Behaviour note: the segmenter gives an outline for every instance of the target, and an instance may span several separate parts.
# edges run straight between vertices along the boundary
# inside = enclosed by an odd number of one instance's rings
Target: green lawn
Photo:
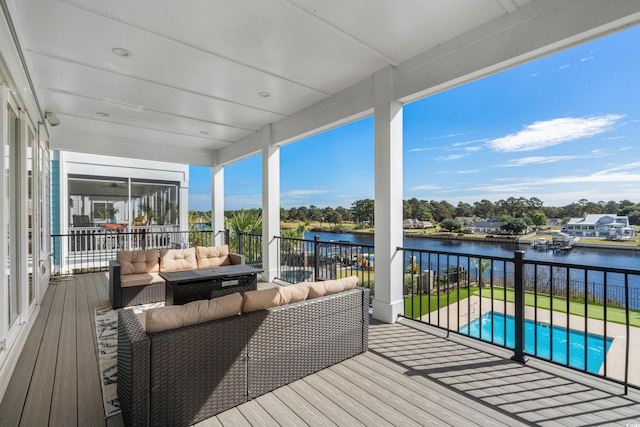
[[[612,307],[607,307],[607,321],[623,324],[626,324],[626,314],[624,308]],[[600,304],[588,304],[587,317],[599,320],[604,320],[604,306]],[[578,301],[570,300],[569,305],[570,314],[584,316],[584,302]],[[567,307],[565,298],[553,297],[553,311],[566,313]],[[537,307],[549,310],[551,307],[551,296],[537,294]],[[636,327],[640,327],[640,311],[634,310],[630,310],[630,325]],[[529,292],[525,292],[525,305],[534,307],[534,294]],[[504,293],[502,288],[494,288],[494,299],[499,300],[504,300]],[[507,302],[514,302],[514,290],[507,289]],[[482,289],[482,297],[491,298],[491,289]],[[472,291],[472,295],[480,295],[480,291],[477,288]]]
[[[429,296],[428,294],[405,298],[405,316],[412,317],[418,317],[437,310],[438,308],[438,299],[440,300],[439,305],[440,308],[446,307],[449,304],[455,303],[458,299],[458,291],[456,290],[444,292],[438,296],[434,295]],[[459,299],[461,300],[467,298],[469,294],[468,288],[459,288]],[[420,305],[420,299],[422,299],[422,305]]]
[[[405,298],[405,316],[410,317],[417,317],[425,315],[438,309],[438,299],[440,300],[439,307],[442,308],[458,301],[458,290],[453,290],[446,293],[440,293],[439,298],[435,295],[424,295]],[[626,314],[624,309],[610,306],[607,310],[607,322],[626,324]],[[604,306],[597,304],[588,304],[587,317],[599,320],[604,320]],[[569,301],[569,310],[571,314],[584,317],[584,303],[579,301]],[[565,313],[567,308],[565,298],[553,297],[553,311]],[[551,306],[551,297],[538,294],[537,303],[538,308],[550,310]],[[640,327],[640,311],[630,309],[630,326]],[[476,287],[471,287],[471,294],[477,296],[481,295],[486,298],[491,298],[491,289],[484,289],[480,290]],[[494,288],[493,299],[503,301],[505,296],[503,288]],[[525,305],[534,307],[534,293],[525,292]],[[469,289],[461,288],[459,294],[459,300],[469,297]],[[507,302],[514,302],[514,290],[507,290],[506,296]],[[422,305],[419,304],[422,298]]]

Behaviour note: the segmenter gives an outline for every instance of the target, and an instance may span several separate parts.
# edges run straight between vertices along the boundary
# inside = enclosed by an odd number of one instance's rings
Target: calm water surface
[[[529,245],[519,245],[515,243],[490,243],[449,240],[441,240],[418,238],[405,238],[403,243],[406,248],[420,249],[485,256],[512,257],[515,250],[521,249],[525,251],[525,259],[583,265],[632,269],[640,270],[640,251],[615,250],[603,249],[599,250],[588,248],[575,247],[569,251],[555,253],[551,251],[546,252],[533,250]],[[374,245],[374,239],[372,235],[344,233],[306,232],[305,239],[312,239],[317,234],[322,241],[341,240],[363,245]]]

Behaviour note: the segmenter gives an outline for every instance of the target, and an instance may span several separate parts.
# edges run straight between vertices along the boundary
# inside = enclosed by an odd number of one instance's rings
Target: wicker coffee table
[[[243,292],[257,289],[257,274],[263,270],[244,264],[229,265],[206,269],[186,270],[170,272],[163,272],[159,274],[165,281],[165,305],[179,305],[197,300],[214,298],[236,292]]]

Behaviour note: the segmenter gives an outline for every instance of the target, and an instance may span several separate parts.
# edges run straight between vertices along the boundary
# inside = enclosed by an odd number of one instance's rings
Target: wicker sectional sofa
[[[191,425],[305,376],[366,351],[368,346],[369,308],[369,289],[356,287],[333,294],[313,298],[159,332],[147,332],[138,317],[129,309],[119,310],[118,331],[118,373],[117,388],[125,425]],[[233,294],[223,298],[233,299]]]
[[[245,259],[243,255],[230,253],[227,245],[222,246],[196,247],[185,249],[168,249],[162,250],[154,249],[130,251],[117,251],[115,260],[109,262],[109,298],[114,309],[135,305],[161,301],[165,301],[165,283],[158,273],[163,272],[204,268],[214,268],[221,265],[238,264],[245,264]]]

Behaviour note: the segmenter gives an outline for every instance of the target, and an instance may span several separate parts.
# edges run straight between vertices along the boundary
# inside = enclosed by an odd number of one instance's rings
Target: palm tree
[[[226,218],[226,226],[229,230],[229,246],[231,251],[238,251],[238,233],[256,233],[262,231],[262,218],[260,213],[255,211],[247,211],[243,210],[233,212],[232,217]]]
[[[478,282],[480,287],[484,286],[483,285],[483,278],[485,273],[487,269],[491,268],[492,264],[492,261],[487,259],[482,260],[484,259],[473,258],[474,263],[478,269],[479,273],[479,278]]]

